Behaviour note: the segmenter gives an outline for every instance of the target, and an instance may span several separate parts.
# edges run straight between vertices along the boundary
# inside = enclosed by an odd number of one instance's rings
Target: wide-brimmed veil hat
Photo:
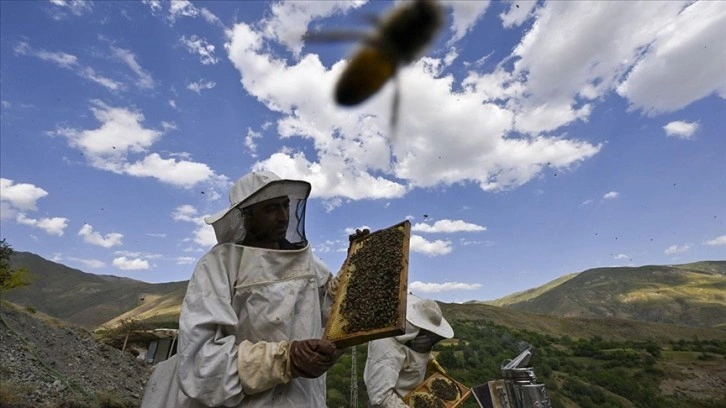
[[[433,300],[420,298],[411,294],[407,294],[407,307],[406,318],[411,324],[434,333],[444,338],[449,339],[453,337],[454,333],[453,329],[444,317],[438,304]]]
[[[300,180],[281,179],[277,174],[267,171],[258,171],[247,174],[236,181],[229,192],[229,207],[211,216],[205,217],[204,221],[213,226],[218,243],[233,242],[241,241],[244,237],[243,209],[257,203],[271,199],[286,196],[291,200],[291,209],[297,213],[302,211],[294,221],[291,216],[291,224],[295,221],[299,225],[290,225],[294,231],[304,227],[304,205],[311,191],[310,183]],[[300,234],[304,240],[304,231]]]

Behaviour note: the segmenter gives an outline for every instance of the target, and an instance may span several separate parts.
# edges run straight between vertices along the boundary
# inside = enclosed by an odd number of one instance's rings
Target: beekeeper
[[[443,316],[439,306],[434,300],[420,298],[410,294],[407,297],[407,325],[405,335],[375,340],[368,343],[368,351],[364,374],[364,378],[369,400],[369,406],[387,408],[408,408],[402,399],[424,380],[429,364],[442,371],[432,354],[432,347],[441,340],[453,338],[453,329]]]
[[[229,191],[230,207],[204,220],[213,226],[218,244],[199,260],[188,286],[180,314],[178,352],[173,358],[159,364],[146,386],[142,407],[325,407],[326,393],[325,372],[334,364],[341,353],[331,342],[322,339],[323,329],[332,300],[331,286],[334,282],[331,272],[314,256],[305,236],[304,221],[306,204],[311,188],[308,182],[282,179],[272,172],[253,172],[239,179]]]

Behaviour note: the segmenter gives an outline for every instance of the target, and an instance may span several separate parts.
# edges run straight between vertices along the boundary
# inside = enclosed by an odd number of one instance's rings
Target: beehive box
[[[404,402],[413,408],[453,408],[460,407],[471,394],[471,390],[462,384],[450,377],[440,372],[436,372],[427,378],[418,386],[404,397]]]
[[[334,342],[339,349],[364,343],[371,340],[404,334],[406,325],[406,299],[408,279],[408,262],[410,231],[410,221],[405,221],[387,228],[373,232],[352,242],[350,251],[342,269],[338,291],[325,329],[324,338]]]

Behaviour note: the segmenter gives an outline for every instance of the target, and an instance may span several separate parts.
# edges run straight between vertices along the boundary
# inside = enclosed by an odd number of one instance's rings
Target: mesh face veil
[[[310,184],[304,181],[280,179],[277,175],[271,172],[253,172],[239,179],[233,186],[229,193],[230,207],[212,216],[205,218],[205,222],[213,226],[218,243],[242,242],[246,236],[245,221],[248,206],[274,198],[286,197],[290,200],[289,215],[289,221],[285,239],[295,247],[304,247],[307,243],[305,232],[305,216],[307,199],[311,188]]]

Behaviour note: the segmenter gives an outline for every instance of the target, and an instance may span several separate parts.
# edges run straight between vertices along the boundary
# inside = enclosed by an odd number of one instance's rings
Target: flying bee
[[[361,39],[361,45],[351,58],[336,84],[335,93],[335,103],[344,106],[354,106],[363,102],[376,93],[391,79],[396,80],[396,74],[400,68],[412,62],[422,54],[438,32],[443,22],[443,12],[435,0],[415,0],[393,9],[376,24],[376,29],[369,33],[361,35],[348,33],[312,34],[305,37],[314,40],[332,40]],[[399,103],[399,91],[396,83],[391,120],[392,128],[396,125]]]

